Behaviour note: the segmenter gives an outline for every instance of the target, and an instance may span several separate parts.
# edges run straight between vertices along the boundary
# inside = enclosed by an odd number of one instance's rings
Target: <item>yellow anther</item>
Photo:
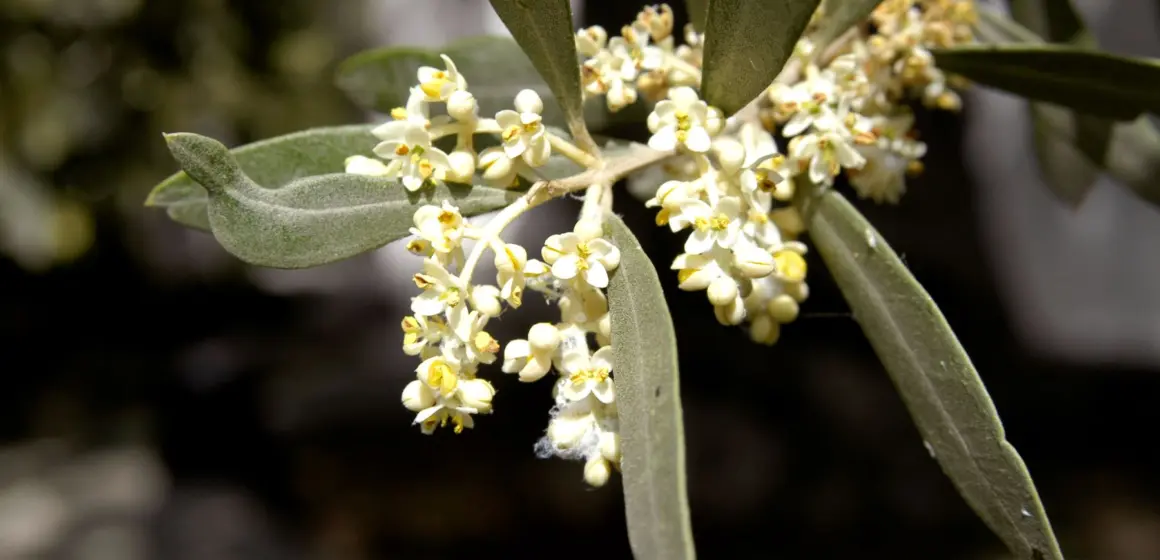
[[[458,434],[462,433],[464,429],[464,424],[462,419],[460,416],[456,415],[453,419],[454,426],[453,433]]]
[[[451,226],[457,223],[459,218],[458,213],[446,210],[442,210],[437,219],[442,225],[447,226]]]
[[[488,333],[484,331],[480,331],[475,336],[473,342],[475,349],[479,352],[492,354],[497,353],[500,349],[498,342]]]
[[[803,257],[797,252],[786,250],[780,250],[773,254],[778,274],[785,280],[789,282],[800,282],[805,279],[807,270],[807,264]]]
[[[422,327],[416,318],[412,316],[405,316],[401,323],[402,330],[408,334],[416,334],[422,332]]]
[[[517,285],[513,285],[510,296],[509,301],[510,305],[514,308],[519,308],[522,304],[522,298],[523,288]]]
[[[431,365],[428,372],[428,384],[433,387],[438,389],[443,396],[447,397],[453,394],[458,384],[458,377],[455,371],[443,359],[437,359]]]
[[[435,279],[429,276],[421,274],[415,274],[413,277],[413,281],[418,288],[425,290],[431,288],[436,283]]]
[[[450,307],[457,307],[462,301],[459,288],[450,288],[443,292],[439,297]]]
[[[404,335],[404,340],[403,342],[405,346],[409,346],[418,342],[419,336],[417,333],[408,333]]]
[[[688,135],[687,130],[681,130],[679,129],[676,133],[676,138],[679,143],[685,143],[687,139]]]
[[[405,108],[401,107],[396,107],[390,110],[390,116],[396,120],[406,120],[408,116],[408,113]]]
[[[760,224],[764,224],[768,223],[769,219],[768,215],[765,213],[755,209],[750,209],[748,216],[749,220],[755,223]]]
[[[731,222],[730,217],[720,213],[710,219],[710,227],[716,231],[723,231],[727,229]]]
[[[586,242],[581,242],[577,244],[577,253],[582,260],[586,260],[592,255],[591,250]]]
[[[527,133],[534,133],[539,130],[540,126],[540,122],[530,122],[532,123],[527,123],[523,125],[523,131]]]
[[[501,137],[504,142],[509,142],[516,138],[520,133],[522,129],[518,126],[514,125],[508,127],[501,133]]]
[[[707,231],[710,227],[710,222],[707,218],[699,217],[694,219],[693,224],[695,229],[699,231]]]
[[[425,240],[410,240],[406,246],[407,250],[414,254],[421,255],[427,255],[430,251],[430,244]]]
[[[680,283],[683,283],[689,279],[693,274],[698,271],[695,269],[680,269],[677,276]]]
[[[662,208],[656,215],[655,222],[657,226],[662,226],[667,225],[670,219],[671,214],[670,210],[666,208]]]
[[[407,156],[410,152],[410,148],[406,145],[399,145],[395,150],[395,154],[398,156]]]
[[[425,180],[431,177],[434,171],[433,167],[429,160],[425,159],[421,159],[418,163],[418,168],[420,176]]]

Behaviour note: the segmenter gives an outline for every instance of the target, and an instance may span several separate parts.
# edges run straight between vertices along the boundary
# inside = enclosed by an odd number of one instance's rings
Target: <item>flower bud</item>
[[[591,413],[579,415],[571,414],[561,414],[551,420],[547,430],[547,436],[550,442],[556,447],[564,450],[571,449],[579,445],[595,424],[595,419]]]
[[[582,218],[575,224],[574,231],[581,241],[587,241],[598,238],[603,236],[603,227],[600,219],[586,218]]]
[[[735,172],[740,169],[744,162],[746,155],[744,146],[738,141],[732,138],[720,138],[712,144],[717,154],[718,161],[723,171],[730,174]]]
[[[711,136],[715,136],[722,131],[726,123],[726,119],[722,111],[716,107],[709,106],[705,126],[706,130]]]
[[[404,389],[402,395],[402,404],[410,411],[417,412],[435,405],[435,397],[433,391],[425,384],[417,379],[409,383]]]
[[[611,474],[609,462],[602,457],[594,457],[585,464],[584,471],[584,478],[587,483],[594,487],[601,487],[606,484]]]
[[[755,316],[750,326],[750,336],[753,341],[760,344],[771,345],[776,343],[780,334],[780,325],[768,315],[764,314]]]
[[[482,284],[480,285],[472,286],[469,295],[469,302],[473,308],[481,313],[490,317],[496,317],[501,313],[502,309],[499,298],[499,289],[491,285]]]
[[[607,338],[611,338],[611,315],[605,312],[598,321],[597,330],[597,335]]]
[[[357,155],[349,157],[345,161],[345,173],[372,176],[382,176],[387,174],[387,167],[381,160],[364,156]]]
[[[559,330],[553,325],[548,323],[539,323],[532,326],[529,332],[528,340],[531,347],[534,351],[547,353],[554,352],[560,343],[561,338]]]
[[[528,342],[522,339],[515,339],[508,342],[504,350],[504,362],[501,369],[505,373],[515,373],[520,371],[527,363],[530,352],[530,348]]]
[[[451,94],[447,102],[447,113],[456,120],[464,122],[470,122],[477,119],[478,109],[478,105],[475,98],[470,92],[463,90],[457,90]]]
[[[743,302],[736,298],[732,303],[722,306],[714,306],[714,312],[717,319],[722,325],[731,326],[737,325],[744,321],[746,314]]]
[[[731,304],[738,295],[738,287],[736,282],[733,278],[726,276],[722,276],[713,280],[708,286],[707,293],[709,301],[715,306],[725,306]]]
[[[492,401],[496,391],[492,385],[486,380],[477,378],[460,382],[459,387],[459,396],[461,401],[464,406],[475,409],[482,414],[490,413],[492,409]]]
[[[600,26],[592,26],[579,31],[576,36],[576,41],[577,51],[582,55],[588,57],[595,56],[606,45],[607,39],[607,32]]]
[[[787,294],[781,294],[771,299],[767,307],[769,313],[773,319],[780,323],[789,323],[793,321],[797,318],[799,311],[799,304],[794,298]]]
[[[753,279],[762,278],[770,275],[775,270],[775,261],[771,253],[760,248],[751,246],[747,247],[734,246],[734,265],[747,277]]]
[[[514,105],[517,111],[521,113],[533,113],[538,114],[543,111],[543,103],[538,93],[530,89],[523,89],[515,96]]]
[[[483,171],[483,176],[485,180],[494,185],[506,186],[511,184],[515,176],[515,171],[512,160],[508,158],[501,148],[488,148],[481,153],[479,159],[479,166]]]
[[[469,151],[463,150],[456,150],[448,155],[449,167],[446,174],[446,180],[455,183],[471,184],[474,173],[476,161],[475,160],[475,155]]]
[[[619,463],[621,455],[620,448],[619,434],[615,432],[603,432],[600,436],[600,451],[602,456],[608,461],[612,463]]]
[[[804,282],[800,282],[798,283],[788,283],[783,286],[783,289],[785,293],[800,303],[805,301],[808,297],[809,293],[808,285]]]

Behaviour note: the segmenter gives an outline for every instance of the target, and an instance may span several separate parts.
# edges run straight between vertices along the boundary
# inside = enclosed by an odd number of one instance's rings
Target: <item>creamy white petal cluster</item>
[[[514,110],[501,110],[491,118],[480,118],[477,100],[470,91],[466,80],[449,57],[441,55],[445,68],[421,67],[417,73],[418,83],[411,90],[406,105],[390,111],[391,120],[375,128],[372,132],[381,141],[373,150],[377,158],[353,156],[346,160],[346,172],[395,178],[409,191],[417,191],[425,186],[443,182],[464,183],[481,182],[492,186],[507,187],[516,185],[519,175],[535,181],[533,168],[545,165],[552,153],[547,131],[542,122],[543,101],[534,90],[526,89],[519,92],[513,102]],[[474,147],[474,136],[481,133],[498,135],[502,144],[477,152]],[[456,137],[455,149],[447,153],[435,145],[441,138]],[[430,118],[430,106],[434,103],[444,103],[446,114]]]

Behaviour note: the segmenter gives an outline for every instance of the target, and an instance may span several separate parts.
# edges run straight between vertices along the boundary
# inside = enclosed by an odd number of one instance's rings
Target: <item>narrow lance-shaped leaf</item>
[[[702,96],[708,104],[719,108],[728,116],[738,111],[759,95],[772,83],[788,60],[817,7],[819,0],[709,0],[705,34],[702,87]]]
[[[230,150],[243,173],[259,184],[271,188],[278,188],[296,179],[344,171],[344,159],[353,155],[370,155],[378,140],[371,132],[373,125],[352,125],[307,130],[246,145]],[[146,206],[165,207],[171,218],[184,225],[209,231],[210,227],[206,210],[209,198],[206,190],[184,172],[178,172],[154,187],[146,201]]]
[[[1132,119],[1144,112],[1160,113],[1160,63],[1150,59],[1123,57],[1079,47],[1042,44],[1014,44],[1010,45],[966,45],[932,51],[937,65],[945,71],[962,75],[983,85],[998,88],[1030,99],[1058,104],[1095,115],[1124,120]]]
[[[458,206],[463,215],[470,216],[501,208],[513,200],[520,193],[484,187],[427,187],[418,193],[409,193],[395,180],[342,173],[317,176],[294,181],[279,189],[264,189],[248,177],[226,148],[216,140],[193,134],[171,134],[166,136],[170,150],[185,172],[208,190],[208,220],[216,238],[226,250],[248,263],[275,268],[303,268],[325,264],[354,256],[408,235],[414,211],[419,204],[437,204],[445,198]]]
[[[491,4],[512,35],[528,56],[555,96],[564,114],[568,127],[582,148],[595,151],[595,145],[588,132],[584,118],[579,58],[576,49],[570,0],[491,0]]]
[[[621,262],[611,278],[607,293],[611,320],[611,341],[614,353],[614,365],[622,456],[621,463],[629,537],[634,558],[675,560],[695,558],[686,491],[684,438],[675,334],[665,298],[655,268],[628,227],[613,213],[605,216],[605,230],[621,253]]]
[[[1131,122],[1101,121],[1094,116],[1078,114],[1065,108],[1045,103],[1033,103],[1033,115],[1036,135],[1043,138],[1052,137],[1051,144],[1059,143],[1072,149],[1055,147],[1061,152],[1050,156],[1052,161],[1064,162],[1078,152],[1085,159],[1064,165],[1054,171],[1044,170],[1048,177],[1066,175],[1069,165],[1077,175],[1053,186],[1058,189],[1065,189],[1069,186],[1082,185],[1082,181],[1092,177],[1092,171],[1082,169],[1085,161],[1105,172],[1145,200],[1160,205],[1160,181],[1155,180],[1160,174],[1160,132],[1147,116],[1142,116]],[[980,20],[975,33],[980,39],[995,43],[1014,42],[1042,42],[1040,38],[1030,31],[991,9],[979,7]],[[1104,124],[1111,124],[1110,130],[1104,134]],[[1043,160],[1043,165],[1054,165],[1049,161]]]
[[[993,404],[974,367],[934,302],[869,222],[843,196],[832,190],[803,189],[800,202],[809,227],[810,237],[904,401],[929,449],[969,505],[1020,559],[1062,559],[1062,555],[1025,464],[1006,438]]]
[[[826,0],[823,4],[823,17],[816,32],[810,36],[815,39],[816,44],[823,48],[855,26],[863,24],[882,0]]]
[[[1045,103],[1029,102],[1028,108],[1034,132],[1034,146],[1042,177],[1047,185],[1060,199],[1074,207],[1080,205],[1101,174],[1101,169],[1082,154],[1092,153],[1095,160],[1102,160],[1112,133],[1113,121],[1099,117],[1078,112],[1061,113],[1059,117],[1081,144],[1075,145],[1052,132],[1044,121],[1046,111],[1065,111]],[[1014,16],[1022,22],[1035,26],[1051,40],[1088,48],[1096,47],[1094,39],[1084,28],[1082,20],[1071,4],[1070,0],[1015,0],[1011,5]],[[1043,43],[1039,36],[991,9],[980,8],[976,34],[981,42],[1000,44],[1016,42]]]

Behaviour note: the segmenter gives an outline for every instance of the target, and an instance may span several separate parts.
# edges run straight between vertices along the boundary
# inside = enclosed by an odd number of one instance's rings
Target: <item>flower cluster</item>
[[[687,27],[685,45],[673,47],[671,10],[665,5],[648,8],[611,40],[599,26],[581,30],[575,35],[588,94],[604,94],[611,111],[636,101],[638,89],[656,103],[648,119],[650,148],[677,151],[683,156],[665,167],[670,180],[660,184],[647,206],[658,208],[657,223],[675,232],[688,231],[684,252],[672,262],[683,290],[705,290],[719,321],[727,325],[747,324],[752,339],[770,345],[778,340],[781,325],[795,320],[799,305],[807,296],[805,246],[793,239],[805,229],[800,217],[790,205],[800,181],[829,187],[842,174],[860,196],[880,202],[896,202],[905,190],[905,177],[921,172],[926,146],[915,139],[914,117],[906,102],[911,98],[941,109],[957,110],[960,98],[947,85],[955,81],[935,67],[929,49],[971,41],[975,12],[972,0],[886,0],[872,13],[873,32],[856,28],[831,44],[817,47],[810,36],[823,14],[816,14],[783,72],[756,104],[756,115],[724,119],[720,111],[700,100],[695,87],[700,81],[703,37]],[[786,154],[780,152],[774,134],[788,140]]]
[[[815,46],[810,36],[821,17],[817,13],[780,76],[756,102],[729,119],[699,98],[703,37],[686,26],[683,45],[674,45],[672,12],[667,5],[646,8],[614,38],[599,26],[581,30],[575,36],[586,96],[601,96],[614,112],[643,98],[654,104],[647,120],[650,146],[664,161],[665,178],[645,206],[657,209],[656,224],[685,235],[684,250],[672,263],[682,290],[705,291],[720,324],[746,326],[753,341],[772,345],[807,297],[805,245],[795,239],[805,228],[792,203],[799,186],[832,186],[843,175],[862,197],[895,203],[905,189],[905,176],[920,171],[925,145],[915,139],[909,99],[944,109],[958,109],[960,99],[949,86],[956,82],[933,65],[930,49],[972,40],[973,2],[969,0],[884,0],[873,13],[869,30],[859,26],[830,44]],[[480,375],[481,366],[500,361],[502,371],[530,383],[556,372],[547,434],[535,446],[537,454],[584,461],[584,480],[595,486],[603,485],[620,462],[610,311],[604,291],[620,261],[620,251],[603,237],[601,211],[610,201],[611,179],[591,185],[573,231],[552,235],[544,243],[537,261],[524,247],[500,239],[504,227],[535,203],[523,196],[482,227],[471,225],[449,200],[417,209],[408,250],[424,259],[414,282],[419,291],[402,323],[404,352],[421,360],[401,399],[425,434],[450,424],[456,434],[474,426],[473,415],[490,413],[496,389]],[[512,108],[485,119],[452,59],[443,55],[444,69],[421,67],[406,104],[391,111],[391,121],[376,128],[375,158],[356,156],[347,159],[347,172],[393,178],[412,192],[446,181],[511,186],[548,161],[554,150],[597,171],[602,162],[547,130],[542,122],[543,100],[531,89],[517,93]],[[539,293],[559,308],[560,320],[532,325],[526,337],[501,345],[486,329],[490,320],[523,303],[527,289]],[[474,282],[473,272],[486,250],[494,254],[495,284]],[[495,135],[499,145],[476,152],[476,134]],[[446,114],[431,116],[430,106],[443,103]],[[454,136],[454,148],[446,152],[440,140]],[[785,154],[778,147],[778,137],[787,141]]]

